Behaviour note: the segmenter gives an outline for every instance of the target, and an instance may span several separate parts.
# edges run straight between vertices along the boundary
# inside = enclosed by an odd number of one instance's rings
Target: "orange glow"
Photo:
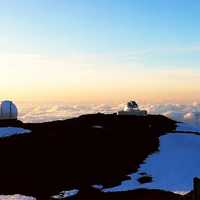
[[[111,102],[118,103],[126,101],[133,98],[143,102],[161,102],[165,101],[170,102],[185,102],[198,100],[200,97],[200,90],[198,86],[200,85],[200,74],[198,70],[194,71],[182,70],[156,70],[152,68],[148,68],[140,67],[136,64],[130,67],[125,65],[121,68],[111,63],[108,67],[100,68],[98,65],[99,60],[97,59],[92,66],[88,66],[85,64],[89,61],[67,58],[49,58],[32,55],[0,55],[0,64],[5,67],[1,69],[1,74],[0,85],[1,99],[11,99],[19,101],[55,101],[95,103],[104,102]]]

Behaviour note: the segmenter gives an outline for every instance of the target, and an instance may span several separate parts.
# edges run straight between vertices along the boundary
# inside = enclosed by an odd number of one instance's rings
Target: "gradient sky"
[[[132,98],[145,102],[187,102],[200,100],[200,0],[194,0],[95,0],[0,0],[0,89],[1,99],[8,99],[28,101],[48,101],[85,102],[116,102],[125,101]]]

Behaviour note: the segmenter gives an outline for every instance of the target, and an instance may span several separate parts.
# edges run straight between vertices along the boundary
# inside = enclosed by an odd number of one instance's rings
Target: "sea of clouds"
[[[123,109],[124,104],[118,104],[114,105],[108,104],[79,104],[57,103],[18,103],[19,115],[19,119],[25,122],[42,122],[75,117],[84,114],[95,113],[99,112],[108,113],[118,112],[116,111]],[[200,127],[200,103],[195,102],[190,104],[175,104],[171,103],[165,104],[151,104],[141,105],[140,108],[147,110],[151,114],[161,114],[180,122],[186,122]]]
[[[148,105],[144,105],[143,108],[147,110],[149,113],[154,114],[161,114],[166,116],[170,118],[180,122],[184,122],[189,123],[196,126],[200,126],[200,103],[196,102],[194,102],[190,104],[162,104]]]

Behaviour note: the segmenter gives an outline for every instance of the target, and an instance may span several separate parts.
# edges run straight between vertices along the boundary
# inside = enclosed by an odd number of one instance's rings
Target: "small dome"
[[[17,119],[17,115],[18,113],[17,108],[13,102],[11,101],[5,100],[7,101],[2,101],[0,105],[0,117],[1,121],[2,119],[4,120],[13,119]]]
[[[138,104],[134,101],[129,101],[126,106],[125,105],[124,111],[128,111],[137,110],[139,109]]]

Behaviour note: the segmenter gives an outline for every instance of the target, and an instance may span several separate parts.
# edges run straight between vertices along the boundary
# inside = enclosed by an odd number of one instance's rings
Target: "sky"
[[[0,89],[1,99],[11,99],[17,101],[61,101],[73,103],[83,102],[104,103],[112,102],[117,103],[134,98],[143,103],[152,102],[178,102],[183,103],[199,101],[200,97],[200,19],[200,1],[196,0],[122,0],[5,0],[0,0]]]

